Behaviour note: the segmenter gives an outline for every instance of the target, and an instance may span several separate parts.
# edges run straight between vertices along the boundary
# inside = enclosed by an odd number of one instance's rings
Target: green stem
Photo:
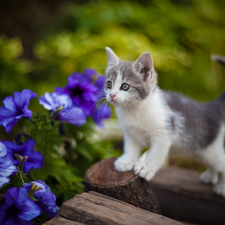
[[[20,172],[20,177],[22,181],[22,182],[24,185],[24,181],[22,176]]]

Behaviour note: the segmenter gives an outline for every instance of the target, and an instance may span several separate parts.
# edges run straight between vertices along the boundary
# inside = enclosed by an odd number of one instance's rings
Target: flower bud
[[[15,153],[14,155],[19,162],[19,170],[22,171],[23,171],[23,167],[24,163],[28,160],[29,156],[22,156],[18,154]]]

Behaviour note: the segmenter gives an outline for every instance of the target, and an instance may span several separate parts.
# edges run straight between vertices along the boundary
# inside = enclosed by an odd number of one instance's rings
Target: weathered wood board
[[[63,203],[62,207],[58,211],[59,216],[44,224],[49,225],[53,224],[56,225],[60,224],[73,225],[78,225],[79,223],[89,225],[153,225],[182,225],[183,223],[173,220],[164,216],[147,211],[136,207],[129,204],[113,198],[94,192],[90,192],[88,193],[84,193],[77,195],[72,199]],[[74,221],[79,222],[78,224]]]
[[[44,224],[46,225],[84,225],[84,223],[75,222],[61,217],[57,215],[57,216],[52,219],[49,221]]]
[[[147,182],[135,175],[133,171],[125,172],[122,173],[115,170],[114,165],[115,158],[109,158],[101,161],[92,166],[86,173],[85,180],[85,184],[88,191],[94,191],[102,193],[129,203],[144,209],[159,213],[161,208],[161,214],[180,221],[187,221],[193,223],[209,225],[213,224],[214,225],[225,224],[225,198],[215,196],[212,192],[214,186],[211,186],[200,184],[199,179],[200,173],[195,171],[169,166],[163,167],[150,182]]]
[[[206,185],[200,184],[199,179],[200,173],[195,171],[178,168],[170,166],[165,166],[167,167],[162,168],[150,182],[151,189],[154,191],[159,202],[161,208],[162,214],[171,218],[182,221],[186,221],[199,224],[208,225],[225,225],[225,198],[220,197],[216,196],[212,193],[213,186]]]

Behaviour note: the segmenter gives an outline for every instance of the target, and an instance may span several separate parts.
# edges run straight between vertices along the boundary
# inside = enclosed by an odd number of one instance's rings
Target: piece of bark
[[[170,166],[166,166],[160,170],[150,182],[150,186],[156,195],[160,205],[162,212],[162,214],[169,217],[177,220],[190,222],[198,224],[211,225],[225,225],[225,198],[219,196],[215,196],[212,191],[214,187],[209,185],[204,185],[199,182],[200,173],[196,171],[178,168]]]
[[[129,204],[108,196],[103,195],[99,193],[90,192],[88,193],[83,193],[77,195],[72,199],[63,203],[62,207],[59,209],[58,214],[64,218],[66,218],[72,221],[75,221],[83,223],[87,225],[139,225],[137,224],[144,225],[184,225],[183,223],[173,220],[164,216],[147,211],[136,207]]]
[[[113,158],[105,159],[95,164],[90,168],[87,171],[84,178],[85,182],[86,191],[95,191],[112,197],[123,201],[133,205],[137,207],[151,211],[151,212],[160,213],[160,208],[155,195],[153,191],[152,191],[148,182],[134,174],[133,171],[124,172],[120,172],[116,171],[114,166],[114,162],[116,159],[115,157]]]

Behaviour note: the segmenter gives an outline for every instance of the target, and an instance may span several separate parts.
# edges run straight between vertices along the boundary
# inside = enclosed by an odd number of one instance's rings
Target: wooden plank
[[[225,199],[212,194],[213,186],[211,186],[200,184],[199,179],[200,173],[195,171],[177,168],[171,166],[167,166],[162,168],[150,182],[151,189],[153,190],[156,195],[161,207],[162,213],[164,215],[177,220],[190,222],[195,223],[208,225],[213,224],[219,225],[220,224],[225,224]]]
[[[121,201],[98,193],[91,192],[89,193],[84,193],[77,195],[72,199],[65,202],[59,210],[58,214],[63,217],[73,221],[81,222],[89,225],[101,225],[105,224],[110,225],[122,224],[127,225],[135,225],[139,224],[144,225],[182,225],[182,223],[173,220],[161,215],[155,214],[151,212],[135,207],[127,203]]]
[[[43,224],[46,225],[63,225],[61,224],[66,225],[84,225],[84,223],[75,222],[61,217],[59,216],[57,216],[47,222]]]

